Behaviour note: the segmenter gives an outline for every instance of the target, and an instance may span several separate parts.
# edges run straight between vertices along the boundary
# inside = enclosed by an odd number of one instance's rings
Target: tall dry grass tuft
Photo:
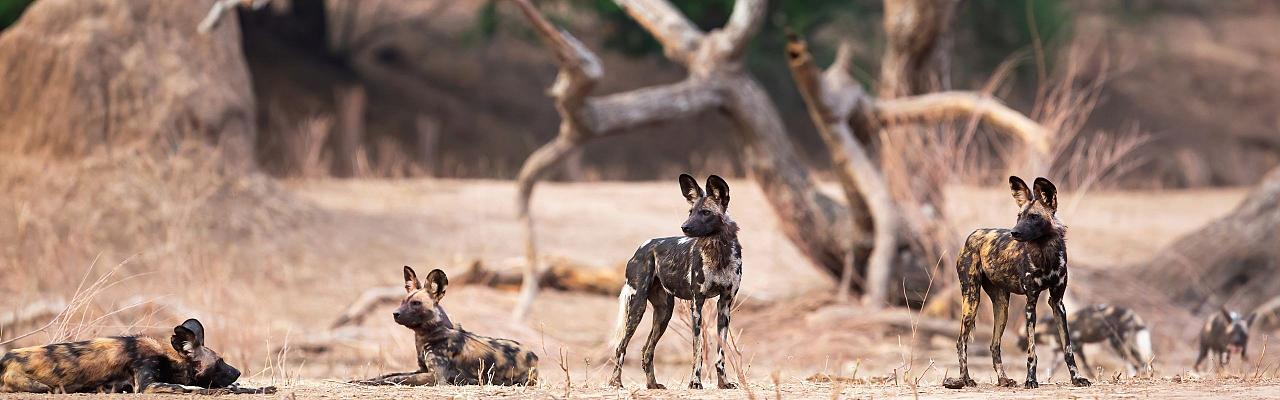
[[[11,344],[21,346],[106,335],[149,334],[166,336],[181,319],[197,317],[206,325],[211,346],[252,376],[266,350],[260,338],[276,334],[276,328],[258,323],[265,316],[238,314],[234,310],[254,310],[254,304],[284,301],[267,289],[287,281],[297,258],[297,243],[308,243],[305,227],[320,214],[264,176],[224,167],[221,151],[196,140],[185,140],[168,149],[130,150],[116,149],[113,154],[95,154],[79,160],[56,161],[39,155],[0,155],[0,277],[0,311],[23,309],[24,305],[43,302],[66,305],[47,328],[39,329],[47,316],[2,329],[0,342],[32,330],[41,332]],[[103,273],[83,266],[115,265]]]
[[[329,157],[324,153],[324,146],[333,128],[332,118],[325,116],[314,116],[306,120],[285,137],[283,150],[285,154],[281,173],[286,176],[306,178],[316,178],[328,176]]]

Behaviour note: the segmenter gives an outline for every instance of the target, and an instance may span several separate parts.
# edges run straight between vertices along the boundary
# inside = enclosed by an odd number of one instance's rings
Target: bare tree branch
[[[723,99],[711,82],[689,79],[673,84],[639,89],[627,92],[587,99],[585,107],[580,112],[580,119],[586,129],[593,134],[602,136],[658,122],[692,116],[722,105]]]
[[[884,125],[916,120],[935,121],[941,119],[979,117],[985,122],[1014,135],[1031,146],[1041,154],[1049,154],[1052,133],[1036,122],[1017,111],[1009,108],[994,98],[974,92],[949,91],[894,99],[879,99],[872,103],[874,114]]]
[[[701,44],[705,34],[700,30],[679,11],[666,0],[616,0],[617,4],[652,35],[663,46],[665,55],[670,59],[685,65],[689,65],[693,54]]]
[[[763,0],[739,0],[734,3],[734,7],[729,20],[725,26],[712,34],[712,40],[715,45],[718,58],[733,59],[738,57],[744,52],[750,41],[760,29],[763,24],[767,8],[767,2]]]

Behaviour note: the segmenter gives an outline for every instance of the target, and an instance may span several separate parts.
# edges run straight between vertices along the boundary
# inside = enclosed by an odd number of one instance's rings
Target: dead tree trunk
[[[1250,309],[1263,303],[1276,295],[1276,288],[1280,286],[1280,233],[1280,167],[1269,172],[1257,187],[1229,214],[1196,231],[1182,237],[1167,246],[1148,262],[1136,269],[1135,278],[1168,295],[1175,303],[1197,311],[1226,304],[1243,309]]]
[[[589,96],[596,82],[605,74],[595,56],[570,34],[555,28],[526,0],[514,0],[556,57],[561,69],[550,93],[563,120],[557,137],[534,152],[525,162],[518,177],[518,214],[526,228],[526,255],[528,259],[521,297],[514,314],[518,320],[526,316],[537,290],[537,246],[530,201],[534,185],[551,167],[589,140],[627,132],[634,127],[677,120],[704,112],[721,111],[734,121],[745,162],[781,222],[784,235],[821,270],[834,277],[841,276],[847,261],[862,266],[876,242],[875,221],[867,203],[864,185],[872,188],[879,173],[859,172],[859,165],[871,157],[848,153],[856,142],[830,144],[848,176],[842,177],[849,204],[842,205],[819,191],[795,151],[772,100],[742,65],[744,49],[763,21],[766,5],[764,0],[737,0],[726,27],[703,33],[665,0],[616,0],[621,7],[663,45],[665,56],[689,69],[689,76],[682,82],[603,96]],[[985,97],[953,93],[864,104],[870,124],[915,123],[943,118],[978,116],[1006,127],[1021,127],[1014,132],[1047,151],[1046,133],[1037,124]],[[859,277],[850,282],[855,291],[862,292],[866,282]],[[883,198],[875,197],[877,213],[887,207]],[[823,135],[839,141],[841,134],[828,132]],[[867,98],[859,94],[851,100]]]

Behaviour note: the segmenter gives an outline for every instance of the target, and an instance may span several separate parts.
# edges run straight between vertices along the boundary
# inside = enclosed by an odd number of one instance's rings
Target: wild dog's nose
[[[686,225],[681,227],[683,233],[687,234],[691,232],[692,231],[692,227]]]
[[[393,318],[399,318],[401,314],[399,311],[394,311],[393,314]]]
[[[1015,239],[1020,239],[1023,237],[1023,233],[1019,231],[1015,230],[1010,230],[1010,235]]]

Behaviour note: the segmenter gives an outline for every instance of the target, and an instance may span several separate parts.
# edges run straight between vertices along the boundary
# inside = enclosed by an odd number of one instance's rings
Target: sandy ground
[[[280,384],[282,396],[303,398],[500,397],[565,397],[565,375],[572,382],[571,397],[746,398],[745,391],[637,391],[644,379],[637,363],[625,367],[626,392],[606,388],[609,353],[605,344],[612,328],[617,299],[613,297],[544,291],[526,325],[508,322],[515,294],[482,287],[451,287],[443,304],[455,322],[479,334],[515,338],[540,353],[543,381],[538,388],[361,388],[340,381],[413,368],[412,333],[393,324],[382,309],[354,333],[335,342],[327,327],[339,311],[368,287],[400,285],[400,265],[458,273],[475,259],[497,267],[517,265],[523,252],[522,232],[514,217],[514,184],[503,181],[405,180],[322,180],[284,182],[286,189],[322,212],[305,226],[311,242],[282,250],[280,258],[244,268],[270,270],[271,282],[242,282],[253,294],[232,294],[213,316],[235,316],[252,324],[220,324],[209,329],[215,345],[234,364],[242,366],[250,384]],[[1158,380],[1110,382],[1120,364],[1101,347],[1085,348],[1108,382],[1086,390],[1052,385],[1036,390],[994,388],[982,326],[971,349],[970,364],[981,388],[955,392],[939,387],[942,378],[956,373],[954,339],[889,328],[874,321],[883,314],[828,300],[833,283],[815,270],[777,230],[777,221],[757,188],[748,179],[733,180],[732,215],[741,226],[746,266],[742,295],[749,299],[737,312],[733,325],[740,354],[730,354],[730,365],[742,367],[756,397],[813,398],[875,398],[916,396],[906,381],[920,379],[919,395],[926,398],[1139,397],[1280,397],[1275,371],[1280,357],[1261,351],[1250,365],[1235,364],[1218,379],[1189,374],[1199,317],[1159,305],[1154,294],[1093,276],[1144,260],[1175,237],[1229,211],[1243,194],[1243,190],[1063,193],[1060,216],[1068,226],[1074,286],[1080,288],[1086,302],[1129,300],[1154,326]],[[675,235],[687,208],[674,183],[617,183],[541,184],[533,202],[543,253],[602,267],[618,267],[648,238]],[[1006,189],[993,188],[952,188],[950,213],[960,228],[1011,225],[1016,211]],[[658,378],[670,387],[684,387],[692,363],[687,315],[677,314],[657,351]],[[1012,327],[1004,336],[1005,362],[1015,380],[1024,374]],[[309,342],[338,343],[325,354],[289,351]],[[857,380],[837,385],[804,381],[818,372]],[[650,323],[643,321],[629,352],[637,356]],[[147,284],[129,289],[163,296],[163,285]],[[709,364],[704,384],[714,383]],[[1264,339],[1256,338],[1252,349],[1262,349]],[[1050,357],[1042,352],[1042,370]],[[1063,381],[1065,367],[1053,379]]]

